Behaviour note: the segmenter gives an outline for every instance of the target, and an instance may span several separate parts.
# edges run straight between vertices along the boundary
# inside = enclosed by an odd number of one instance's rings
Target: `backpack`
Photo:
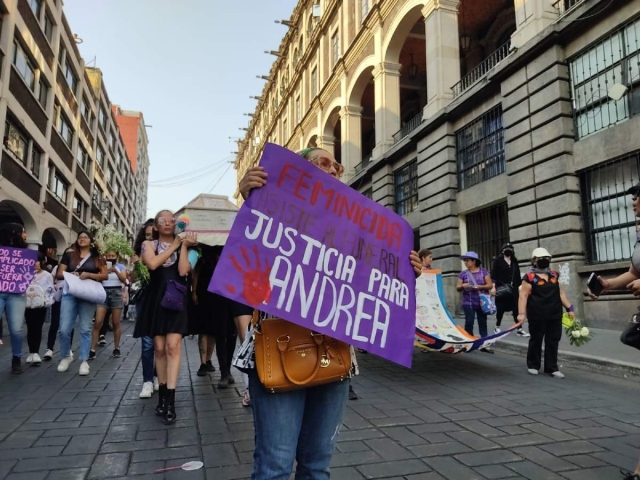
[[[26,291],[26,308],[30,309],[41,308],[45,308],[51,305],[50,297],[42,286],[36,283],[31,283],[28,287]]]

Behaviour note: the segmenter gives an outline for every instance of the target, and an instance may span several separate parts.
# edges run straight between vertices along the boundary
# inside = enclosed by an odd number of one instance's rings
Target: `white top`
[[[123,285],[115,272],[109,272],[107,280],[102,281],[103,287],[108,288],[122,287]],[[118,263],[117,262],[115,266],[119,273],[126,269],[124,265]]]

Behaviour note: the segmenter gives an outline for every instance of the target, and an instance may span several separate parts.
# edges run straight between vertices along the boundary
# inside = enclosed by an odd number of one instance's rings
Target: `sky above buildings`
[[[161,209],[177,210],[200,193],[211,193],[232,196],[236,188],[236,173],[231,162],[236,148],[235,139],[245,134],[239,128],[248,126],[249,117],[243,115],[254,111],[256,103],[250,96],[260,96],[264,82],[255,75],[267,75],[275,57],[265,54],[264,50],[276,50],[288,27],[276,24],[274,20],[289,19],[297,0],[243,0],[239,1],[203,0],[65,0],[64,9],[72,31],[82,39],[79,49],[87,65],[101,68],[110,100],[124,109],[142,111],[149,129],[150,183],[148,198],[148,215],[152,216]]]

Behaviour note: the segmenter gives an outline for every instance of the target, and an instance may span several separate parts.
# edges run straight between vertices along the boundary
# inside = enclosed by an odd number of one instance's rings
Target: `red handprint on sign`
[[[246,269],[242,267],[234,255],[229,256],[236,270],[242,274],[243,278],[243,289],[242,296],[248,305],[253,306],[258,306],[264,302],[268,302],[271,294],[271,288],[269,278],[271,268],[266,261],[264,271],[262,268],[257,246],[253,244],[252,250],[255,255],[255,267],[252,267],[247,249],[242,245],[241,250],[242,256],[247,267]],[[236,293],[235,287],[231,285],[225,286],[229,292]]]

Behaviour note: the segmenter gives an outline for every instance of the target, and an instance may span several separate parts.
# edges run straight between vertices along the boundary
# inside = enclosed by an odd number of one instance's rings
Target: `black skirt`
[[[170,266],[163,266],[150,272],[150,281],[139,298],[137,306],[139,309],[133,337],[138,338],[145,336],[151,337],[162,336],[172,333],[184,336],[188,334],[188,318],[186,305],[184,311],[178,312],[162,307],[161,304],[169,279],[186,286],[186,280],[178,274],[178,260]]]

